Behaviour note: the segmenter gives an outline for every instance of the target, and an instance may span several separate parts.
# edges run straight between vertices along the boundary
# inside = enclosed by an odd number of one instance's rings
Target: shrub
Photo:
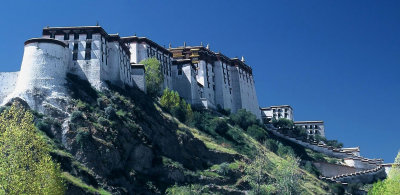
[[[289,156],[294,156],[294,152],[292,148],[289,146],[285,146],[281,143],[278,144],[277,154],[282,157]]]
[[[336,184],[332,184],[330,185],[331,191],[335,194],[344,194],[345,192],[345,190],[343,186],[341,185],[343,184],[339,184],[335,183]]]
[[[75,139],[78,144],[80,144],[81,148],[83,147],[86,142],[90,140],[91,136],[90,132],[87,130],[83,128],[79,128],[77,131],[77,135],[76,135]]]
[[[275,118],[272,122],[272,123],[276,128],[285,129],[293,129],[294,125],[293,121],[285,118],[279,118],[279,120],[275,120]]]
[[[225,163],[220,164],[217,170],[218,174],[220,174],[224,175],[224,176],[230,172],[229,163],[223,162]]]
[[[336,140],[327,140],[326,143],[329,147],[330,146],[337,148],[342,148],[343,147],[343,143],[341,143]]]
[[[51,124],[49,120],[38,120],[35,125],[38,129],[44,132],[45,132],[45,134],[51,138],[55,137],[54,136],[51,130]]]
[[[277,153],[278,147],[277,141],[276,141],[272,139],[267,139],[264,144],[265,144],[266,148],[267,148],[271,151],[275,153]]]
[[[240,135],[240,130],[236,128],[230,128],[226,133],[227,137],[233,141],[240,145],[242,145],[246,144],[245,140],[241,134]]]
[[[2,106],[0,106],[0,113],[2,113],[5,109],[6,111],[6,107]]]
[[[83,113],[80,111],[73,111],[70,117],[70,118],[72,122],[76,122],[78,120],[83,119]]]
[[[225,120],[217,118],[216,118],[212,120],[210,125],[214,132],[219,133],[217,134],[223,135],[229,130],[229,126],[227,124]]]
[[[222,106],[218,104],[217,107],[217,111],[223,115],[228,116],[231,114],[231,110],[229,109],[224,109],[221,107]]]
[[[109,126],[110,124],[110,122],[106,119],[103,117],[99,117],[97,121],[97,122],[103,126]]]
[[[262,128],[258,125],[254,125],[254,123],[252,126],[248,127],[247,132],[248,134],[254,138],[259,141],[265,140],[267,137],[267,132]]]
[[[203,113],[197,112],[193,112],[193,116],[190,122],[190,124],[191,126],[203,131],[205,130],[206,126],[206,118]]]
[[[316,161],[326,162],[326,161],[323,154],[319,153],[315,153],[313,156],[313,157],[315,160]]]
[[[308,172],[318,177],[320,174],[318,170],[312,163],[313,162],[307,161],[306,162],[304,166],[304,169]]]
[[[251,112],[244,110],[246,109],[240,109],[236,112],[238,113],[232,114],[230,115],[230,119],[237,125],[241,127],[241,128],[245,130],[250,126],[254,124],[259,124],[259,122],[255,115],[254,116]]]
[[[112,106],[108,106],[105,110],[105,115],[107,119],[112,120],[116,118],[116,114],[115,110]]]
[[[193,112],[189,103],[188,105],[185,100],[181,99],[179,95],[176,91],[169,90],[167,87],[163,92],[163,94],[161,98],[160,99],[160,105],[163,107],[174,116],[180,120],[182,122],[187,122],[191,120],[193,113]]]

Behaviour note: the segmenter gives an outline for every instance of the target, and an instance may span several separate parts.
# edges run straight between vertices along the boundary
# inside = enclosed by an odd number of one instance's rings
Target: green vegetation
[[[368,192],[368,194],[373,195],[387,195],[400,194],[400,152],[399,152],[390,171],[388,175],[388,178],[383,181],[379,181],[374,184],[372,189]]]
[[[32,113],[28,112],[17,103],[14,103],[9,109],[2,112],[0,116],[0,194],[63,194],[65,189],[61,175],[59,165],[53,162],[49,152],[50,149],[43,138],[40,137],[34,125]],[[41,123],[40,127],[45,128],[46,124]]]
[[[303,127],[297,126],[294,125],[293,121],[283,118],[278,119],[280,120],[273,119],[271,123],[277,128],[284,133],[286,133],[293,136],[304,139],[308,139],[312,141],[321,142],[325,143],[326,145],[331,146],[337,148],[342,148],[343,144],[336,140],[328,140],[324,137],[321,136],[317,134],[312,136],[308,136],[307,132]]]
[[[73,185],[78,187],[82,189],[86,192],[92,194],[109,195],[111,195],[112,194],[102,189],[97,189],[92,186],[90,186],[86,184],[80,179],[73,176],[67,172],[63,172],[62,175],[62,176],[65,180],[69,182]]]
[[[147,92],[148,96],[155,97],[161,94],[161,86],[163,82],[163,76],[161,70],[160,62],[155,58],[149,58],[140,62],[140,64],[144,64],[145,68],[145,77]]]
[[[267,133],[265,127],[249,112],[242,110],[232,115],[228,110],[219,109],[217,113],[211,110],[193,109],[174,92],[166,89],[158,102],[141,92],[127,87],[123,89],[109,84],[110,89],[99,92],[92,89],[74,75],[68,75],[73,99],[68,109],[71,114],[68,126],[67,140],[72,149],[65,149],[58,139],[56,133],[60,131],[60,121],[47,116],[39,116],[35,123],[43,133],[39,135],[49,144],[52,156],[56,157],[64,171],[62,175],[68,185],[93,194],[110,194],[101,188],[113,190],[112,193],[117,192],[167,194],[231,194],[249,191],[255,194],[270,193],[280,194],[284,192],[303,194],[326,194],[329,186],[304,169],[312,171],[314,167],[310,163],[313,159],[302,147],[290,144]],[[101,182],[96,179],[97,174],[114,182],[122,181],[120,186]],[[116,167],[117,157],[121,159],[130,159],[126,166]],[[108,171],[109,164],[115,167],[106,175],[101,175],[104,170]],[[260,179],[254,178],[253,172],[261,171]],[[152,153],[153,158],[146,162],[147,153]],[[302,158],[301,164],[295,156]]]
[[[187,104],[185,100],[181,98],[180,98],[179,94],[175,91],[169,90],[167,87],[163,92],[163,94],[160,99],[160,105],[163,107],[170,113],[181,121],[185,122],[191,120],[193,112],[190,104]]]

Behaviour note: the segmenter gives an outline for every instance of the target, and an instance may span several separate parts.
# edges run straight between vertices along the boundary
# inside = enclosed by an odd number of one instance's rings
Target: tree
[[[256,117],[255,115],[250,112],[245,110],[246,109],[240,109],[236,112],[238,113],[232,114],[230,116],[231,120],[236,124],[240,126],[243,130],[247,130],[248,127],[254,124],[259,124],[259,122]]]
[[[280,194],[286,194],[284,195],[293,194],[300,194],[301,190],[300,185],[301,179],[301,175],[299,171],[299,163],[300,159],[297,158],[292,155],[288,155],[285,160],[281,161],[273,170],[273,174],[275,177],[276,181],[276,185]]]
[[[399,152],[388,174],[388,178],[383,181],[379,181],[373,185],[373,187],[368,193],[368,194],[373,195],[385,195],[400,194],[400,152]]]
[[[262,128],[258,125],[254,125],[254,124],[250,126],[249,126],[247,130],[247,133],[254,138],[259,141],[262,141],[266,139],[267,137],[267,132]]]
[[[163,94],[160,99],[160,105],[167,109],[171,114],[180,120],[180,121],[185,122],[192,118],[193,112],[191,107],[189,103],[188,105],[185,100],[181,99],[178,93],[178,92],[170,90],[167,87],[163,92]]]
[[[268,179],[268,172],[267,172],[270,167],[269,166],[271,163],[267,157],[267,154],[264,152],[260,152],[254,159],[251,163],[247,165],[245,169],[246,175],[246,179],[249,183],[252,188],[252,194],[256,194],[257,195],[262,194],[266,194],[269,193],[264,190],[268,188],[266,184]]]
[[[139,63],[144,65],[145,67],[145,77],[147,92],[147,94],[153,97],[160,95],[161,89],[164,79],[163,75],[161,71],[161,65],[159,61],[155,58],[149,58],[144,60],[143,60]]]
[[[279,120],[275,120],[275,118],[272,122],[275,127],[283,129],[293,129],[294,125],[293,121],[285,118],[279,118]]]
[[[64,194],[64,185],[61,177],[59,165],[53,162],[49,153],[49,148],[43,138],[39,136],[33,123],[33,115],[21,107],[18,103],[14,103],[11,108],[0,114],[0,194]]]

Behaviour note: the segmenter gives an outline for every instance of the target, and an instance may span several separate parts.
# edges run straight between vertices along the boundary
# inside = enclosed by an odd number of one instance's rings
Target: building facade
[[[293,109],[291,106],[287,105],[280,105],[278,106],[273,106],[262,108],[260,108],[263,121],[265,122],[269,122],[273,120],[273,119],[278,120],[281,118],[283,118],[294,121],[293,113]]]
[[[55,39],[64,42],[69,50],[70,56],[68,60],[68,70],[67,72],[75,74],[88,81],[97,89],[99,89],[103,86],[105,81],[109,81],[113,84],[123,86],[123,85],[136,86],[145,89],[144,83],[136,84],[134,78],[137,78],[137,72],[143,72],[143,67],[136,66],[132,66],[130,59],[131,55],[130,50],[122,40],[118,34],[108,34],[101,26],[83,26],[81,27],[47,27],[43,29],[43,38]]]
[[[261,119],[252,70],[245,62],[244,59],[230,58],[220,53],[213,52],[207,47],[200,46],[171,48],[167,49],[147,38],[134,36],[121,37],[117,34],[108,34],[101,26],[79,26],[77,27],[45,27],[42,32],[42,37],[28,40],[25,44],[24,60],[21,66],[21,71],[12,73],[0,73],[0,80],[7,84],[0,87],[0,101],[2,102],[12,93],[14,97],[21,93],[15,91],[31,91],[39,88],[46,90],[42,86],[54,87],[52,83],[64,86],[66,81],[66,75],[69,73],[77,75],[82,79],[88,81],[94,88],[99,89],[106,87],[108,82],[121,87],[128,86],[137,87],[146,92],[145,69],[141,62],[149,58],[156,58],[161,64],[160,68],[164,78],[163,88],[169,88],[179,92],[181,97],[193,105],[216,109],[228,109],[234,113],[241,109],[246,109]],[[61,86],[59,93],[64,95],[65,89]]]
[[[172,52],[174,61],[173,66],[173,80],[176,81],[184,78],[186,82],[174,82],[174,89],[184,97],[189,97],[188,101],[208,108],[219,109],[228,109],[234,113],[241,109],[245,109],[251,112],[261,119],[261,115],[259,109],[258,100],[256,94],[254,81],[251,67],[245,64],[244,60],[240,60],[236,58],[229,58],[222,54],[211,51],[209,47],[199,46],[185,46],[168,49]],[[198,96],[194,94],[197,90]],[[186,89],[190,85],[190,90]],[[191,93],[190,98],[188,91]]]
[[[173,88],[172,83],[172,74],[171,70],[172,66],[172,53],[165,48],[161,46],[149,39],[145,37],[130,36],[130,37],[121,37],[122,42],[126,44],[130,51],[130,62],[133,64],[140,64],[140,62],[149,58],[156,58],[160,62],[161,68],[162,73],[164,78],[164,82],[162,87],[163,89],[167,88],[171,89]]]
[[[304,128],[307,132],[309,136],[312,136],[319,135],[323,137],[325,137],[325,133],[324,122],[322,121],[295,121],[294,124],[295,126],[299,126]]]

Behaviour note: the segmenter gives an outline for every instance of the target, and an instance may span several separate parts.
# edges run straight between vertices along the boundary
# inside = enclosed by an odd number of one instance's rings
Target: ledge
[[[64,47],[68,46],[62,41],[56,40],[57,39],[45,38],[34,38],[30,39],[27,39],[29,40],[25,41],[24,45],[26,45],[32,43],[50,43],[57,44],[63,47]]]

